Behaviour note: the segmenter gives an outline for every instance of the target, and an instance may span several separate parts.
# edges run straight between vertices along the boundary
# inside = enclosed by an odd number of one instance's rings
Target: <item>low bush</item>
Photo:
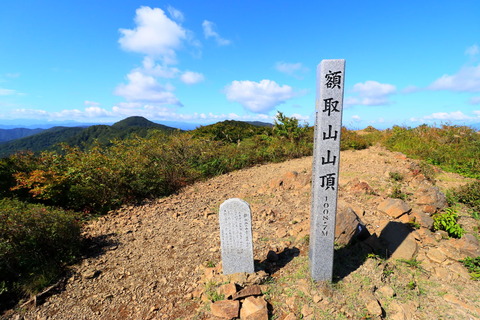
[[[0,300],[9,301],[22,295],[35,293],[56,279],[65,265],[74,261],[79,256],[81,243],[80,230],[80,225],[74,213],[46,207],[42,205],[26,204],[17,200],[1,199],[0,204]]]
[[[422,125],[415,128],[411,128],[395,126],[391,129],[386,129],[382,142],[389,150],[403,152],[409,157],[422,159],[433,165],[437,165],[448,171],[456,172],[469,177],[476,178],[480,178],[480,136],[474,129],[463,126],[454,126],[444,125],[439,128],[426,125]]]
[[[360,135],[354,131],[346,129],[345,127],[342,127],[341,138],[341,144],[340,149],[343,150],[350,150],[348,149],[358,150],[365,149],[372,145],[366,138]]]
[[[456,213],[455,209],[451,208],[445,208],[444,212],[438,213],[433,216],[434,223],[433,226],[434,230],[443,230],[447,232],[449,236],[457,238],[461,238],[466,231],[457,223],[458,217],[457,213]]]
[[[454,196],[458,202],[463,203],[470,207],[475,211],[480,212],[480,181],[475,181],[468,184],[454,191]]]
[[[466,257],[465,259],[459,261],[462,262],[469,272],[473,280],[480,280],[480,256],[474,258],[470,257]]]

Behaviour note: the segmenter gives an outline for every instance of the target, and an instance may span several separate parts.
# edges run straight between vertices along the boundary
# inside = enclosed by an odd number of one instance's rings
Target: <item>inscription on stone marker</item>
[[[219,217],[220,227],[221,250],[223,270],[224,274],[240,273],[241,272],[254,273],[253,247],[252,236],[251,211],[248,203],[238,198],[234,198],[225,201],[220,207]]]
[[[314,142],[314,156],[312,174],[312,199],[309,254],[310,258],[310,269],[313,280],[318,281],[331,281],[333,272],[333,262],[335,227],[340,155],[340,142],[344,85],[345,60],[340,59],[336,60],[322,60],[317,69],[317,82],[316,115]]]

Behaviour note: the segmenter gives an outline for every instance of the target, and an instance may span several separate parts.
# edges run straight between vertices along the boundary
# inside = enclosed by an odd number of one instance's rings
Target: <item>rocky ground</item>
[[[480,287],[478,281],[473,281],[459,259],[480,255],[478,221],[459,208],[460,223],[469,233],[460,239],[448,238],[445,232],[431,232],[431,214],[445,206],[444,190],[467,183],[467,178],[422,167],[399,153],[392,153],[379,147],[373,147],[367,150],[342,152],[341,159],[339,193],[343,224],[339,224],[335,257],[333,283],[321,284],[310,282],[308,272],[308,247],[310,196],[311,157],[255,167],[235,172],[189,186],[177,194],[140,205],[125,207],[89,223],[84,230],[91,246],[88,256],[79,264],[72,267],[67,277],[42,295],[5,314],[4,318],[19,319],[222,319],[212,314],[216,308],[210,301],[226,298],[225,290],[229,288],[253,287],[266,303],[269,319],[480,319]],[[221,275],[218,209],[223,200],[236,197],[246,200],[252,208],[254,249],[257,274],[226,277]],[[365,225],[372,236],[350,245],[344,245],[352,236],[352,226],[356,226],[357,216]],[[242,298],[244,308],[254,298]],[[392,193],[403,199],[392,199]],[[428,180],[434,174],[435,181]]]

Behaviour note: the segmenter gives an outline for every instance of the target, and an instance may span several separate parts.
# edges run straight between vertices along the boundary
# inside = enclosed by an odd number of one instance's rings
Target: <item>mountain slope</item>
[[[20,151],[29,150],[35,152],[45,150],[74,136],[84,130],[84,128],[78,127],[53,127],[34,135],[0,144],[0,157],[4,157]]]
[[[372,253],[364,256],[364,251],[376,243],[376,237],[383,234],[389,223],[401,224],[398,220],[376,209],[386,198],[392,183],[387,172],[400,172],[407,178],[400,182],[402,189],[417,191],[429,183],[419,175],[413,176],[414,161],[380,147],[357,151],[342,151],[341,156],[339,198],[356,211],[372,235],[371,240],[335,249],[335,282],[323,286],[311,284],[308,272],[308,246],[310,198],[311,157],[254,167],[237,171],[186,187],[177,194],[136,206],[127,206],[98,219],[90,221],[84,230],[89,240],[91,255],[72,268],[61,290],[52,290],[53,295],[45,298],[46,303],[40,303],[30,309],[16,309],[27,319],[54,317],[60,319],[214,319],[209,312],[210,303],[205,290],[224,281],[215,282],[221,269],[205,267],[219,264],[221,260],[218,206],[228,198],[239,197],[247,200],[251,205],[254,254],[257,269],[266,270],[270,276],[262,288],[271,307],[270,313],[274,319],[399,319],[476,319],[480,317],[480,293],[478,282],[472,281],[457,258],[466,241],[459,239],[447,239],[423,226],[411,232],[410,241],[416,244],[417,250],[411,260],[384,259]],[[452,182],[465,183],[465,179],[455,174],[440,173],[437,184],[442,191]],[[358,192],[354,187],[360,180],[375,189],[375,194]],[[371,316],[372,304],[385,316]],[[462,222],[471,221],[462,213]],[[407,200],[413,207],[415,198]],[[236,279],[245,281],[240,274]]]
[[[45,129],[36,128],[38,129],[17,128],[13,128],[15,129],[0,129],[0,143],[12,140],[18,139],[32,135],[42,132]]]
[[[95,142],[105,145],[109,144],[111,140],[118,139],[124,139],[134,134],[140,136],[146,136],[149,130],[155,129],[169,133],[176,131],[178,129],[154,123],[142,117],[129,117],[110,126],[106,125],[96,125],[88,127],[56,127],[45,130],[37,134],[0,144],[0,157],[4,157],[23,150],[29,150],[35,152],[52,149],[56,147],[59,143],[65,143],[72,146],[77,146],[83,148],[87,148]]]

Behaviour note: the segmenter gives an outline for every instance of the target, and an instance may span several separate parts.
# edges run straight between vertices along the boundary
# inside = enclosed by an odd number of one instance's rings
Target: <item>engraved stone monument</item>
[[[310,222],[310,246],[309,251],[311,275],[314,281],[331,281],[333,272],[333,261],[338,182],[340,155],[340,140],[343,102],[345,59],[338,60],[322,60],[317,69],[317,83],[316,116],[314,140],[314,156],[312,174],[312,202]]]
[[[234,198],[225,201],[220,207],[219,217],[220,227],[221,250],[223,269],[223,274],[230,274],[243,272],[254,273],[253,243],[252,240],[252,234],[251,213],[249,204],[241,199]]]

